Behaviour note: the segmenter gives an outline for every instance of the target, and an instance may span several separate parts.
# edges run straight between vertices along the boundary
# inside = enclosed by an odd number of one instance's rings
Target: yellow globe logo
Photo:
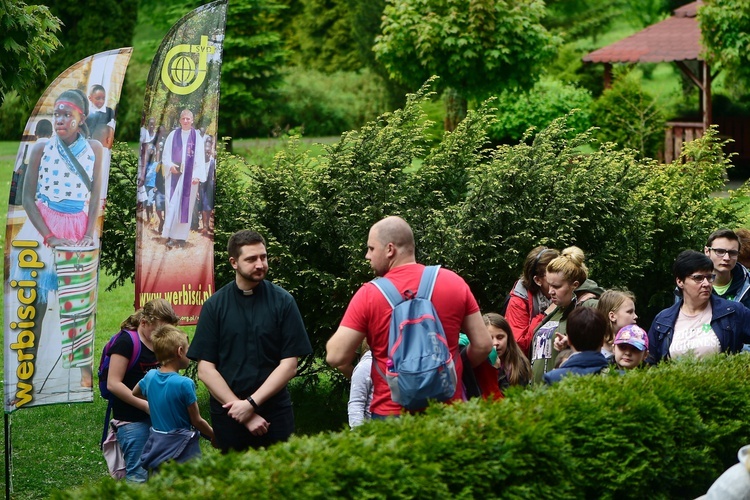
[[[184,86],[188,85],[193,78],[194,80],[196,67],[194,60],[187,56],[183,55],[175,58],[170,66],[170,74],[171,78],[176,84]]]

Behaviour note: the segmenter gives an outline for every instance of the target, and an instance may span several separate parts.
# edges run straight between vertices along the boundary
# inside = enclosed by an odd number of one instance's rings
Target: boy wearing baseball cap
[[[623,327],[617,333],[614,340],[614,355],[617,366],[622,369],[628,370],[636,368],[642,364],[648,353],[648,337],[647,332],[635,324],[631,324]]]

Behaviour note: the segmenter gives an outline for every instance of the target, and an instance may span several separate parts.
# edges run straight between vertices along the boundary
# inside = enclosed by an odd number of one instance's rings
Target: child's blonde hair
[[[174,311],[170,303],[164,299],[159,298],[146,302],[142,308],[138,310],[121,323],[121,329],[125,329],[136,330],[142,320],[150,324],[159,321],[170,324],[175,325],[179,322],[179,318]]]
[[[159,327],[152,333],[151,338],[153,345],[153,351],[158,361],[163,365],[175,359],[175,353],[179,347],[184,347],[186,350],[189,344],[187,335],[175,326],[167,324]]]
[[[610,343],[613,341],[616,334],[614,323],[609,318],[609,313],[617,311],[627,299],[631,299],[635,305],[635,295],[631,292],[627,290],[609,289],[602,294],[597,305],[597,310],[602,313],[607,320],[607,332],[605,338],[605,343]]]

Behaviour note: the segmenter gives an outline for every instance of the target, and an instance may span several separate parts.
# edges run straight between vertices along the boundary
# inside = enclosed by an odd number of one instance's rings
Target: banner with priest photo
[[[213,230],[216,136],[218,128],[219,91],[227,2],[222,0],[204,5],[186,15],[175,24],[162,42],[152,64],[147,83],[138,151],[137,233],[135,280],[136,307],[141,307],[151,299],[162,298],[170,302],[183,325],[196,323],[203,303],[214,292],[213,265]]]
[[[7,413],[22,408],[58,403],[89,402],[93,400],[93,365],[100,239],[110,166],[110,152],[116,124],[116,110],[132,48],[123,48],[95,54],[80,61],[61,73],[40,97],[25,127],[12,177],[7,218],[4,260],[4,408]]]

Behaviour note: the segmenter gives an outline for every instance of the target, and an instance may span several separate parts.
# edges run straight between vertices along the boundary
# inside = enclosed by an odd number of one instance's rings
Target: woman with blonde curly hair
[[[604,290],[593,281],[588,279],[588,269],[584,263],[585,255],[580,248],[573,246],[564,249],[561,255],[550,262],[546,270],[546,279],[549,286],[549,292],[552,304],[548,309],[544,318],[535,328],[531,344],[531,361],[534,383],[542,383],[544,374],[553,369],[558,352],[567,346],[566,328],[568,315],[579,305],[595,307]]]

